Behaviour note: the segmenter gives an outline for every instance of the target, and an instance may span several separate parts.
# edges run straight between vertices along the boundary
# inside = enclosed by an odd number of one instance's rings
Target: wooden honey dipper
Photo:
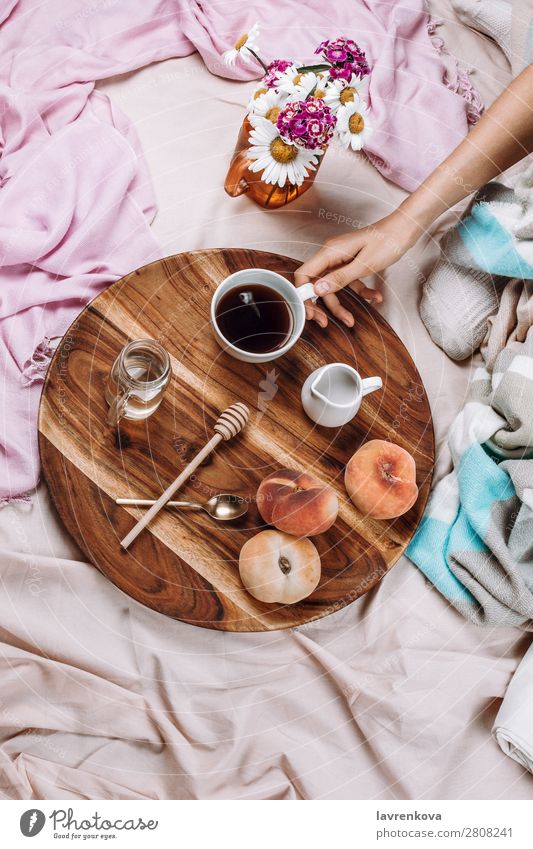
[[[192,473],[215,448],[222,441],[227,441],[238,434],[246,425],[249,415],[249,409],[243,403],[236,403],[225,410],[218,419],[214,427],[215,434],[157,500],[124,538],[120,544],[123,549],[127,549],[140,533],[171,498],[174,493],[178,490]]]

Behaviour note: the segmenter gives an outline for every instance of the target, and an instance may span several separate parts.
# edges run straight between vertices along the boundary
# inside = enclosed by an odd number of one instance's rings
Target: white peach
[[[276,530],[266,530],[257,534],[246,542],[241,549],[239,560],[239,570],[242,581],[247,591],[258,600],[269,603],[293,604],[309,596],[318,585],[321,573],[321,563],[317,549],[311,541],[305,538],[299,539]]]

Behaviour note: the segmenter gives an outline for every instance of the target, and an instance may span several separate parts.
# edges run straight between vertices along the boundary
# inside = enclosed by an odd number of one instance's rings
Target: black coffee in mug
[[[289,341],[293,328],[293,313],[285,298],[275,290],[266,285],[249,283],[234,287],[223,295],[216,306],[215,313],[218,328],[227,341],[241,350],[256,354],[268,353],[280,349]]]

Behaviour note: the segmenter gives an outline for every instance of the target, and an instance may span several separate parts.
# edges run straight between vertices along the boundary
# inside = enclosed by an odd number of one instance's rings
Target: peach
[[[308,473],[284,468],[270,475],[260,484],[257,494],[257,504],[260,514],[266,523],[274,525],[278,529],[298,537],[314,536],[323,533],[333,525],[337,517],[338,509],[338,499],[333,489]]]
[[[357,450],[348,463],[345,472],[345,487],[352,501],[362,514],[377,519],[392,519],[404,514],[414,505],[418,496],[418,488],[416,484],[416,464],[411,454],[400,446],[392,442],[376,439],[367,442]]]
[[[290,535],[276,530],[266,530],[257,534],[246,542],[241,549],[239,560],[239,570],[242,581],[247,591],[258,600],[269,603],[292,604],[302,600],[311,594],[319,583],[321,572],[321,566],[319,554],[313,543],[305,538],[297,539]]]

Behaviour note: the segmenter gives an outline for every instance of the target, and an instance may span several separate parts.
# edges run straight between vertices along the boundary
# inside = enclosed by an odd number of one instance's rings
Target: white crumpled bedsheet
[[[165,618],[128,599],[84,559],[66,535],[42,485],[32,505],[14,504],[0,511],[0,792],[4,797],[29,799],[188,798],[318,799],[533,798],[533,779],[520,765],[504,755],[490,733],[509,680],[528,645],[528,637],[516,631],[480,629],[461,619],[405,558],[364,598],[319,622],[285,632],[252,635],[211,632]],[[196,55],[155,65],[100,86],[135,120],[153,176],[160,208],[153,227],[166,253],[211,246],[244,246],[281,252],[303,260],[328,236],[381,217],[400,202],[403,192],[383,179],[361,156],[329,150],[313,190],[284,211],[264,212],[245,198],[229,199],[222,190],[223,179],[251,87],[210,76]],[[463,401],[471,366],[452,363],[433,345],[417,313],[421,278],[437,257],[437,240],[452,219],[447,215],[429,237],[384,276],[386,299],[382,309],[418,363],[432,404],[439,455],[435,476],[442,477],[448,467],[445,433]],[[447,21],[441,32],[455,51],[477,70],[473,79],[489,101],[507,81],[510,72],[498,48],[483,37]],[[450,16],[445,0],[434,5],[439,17]]]

